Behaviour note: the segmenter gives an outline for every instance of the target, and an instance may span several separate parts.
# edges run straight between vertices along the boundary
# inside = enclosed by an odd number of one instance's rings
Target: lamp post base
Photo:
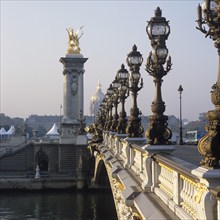
[[[147,129],[145,134],[147,138],[147,144],[154,145],[165,145],[170,144],[169,138],[170,140],[172,136],[172,134],[171,130],[167,127],[168,123],[167,125],[168,116],[162,115],[152,115],[150,116],[149,117],[149,128]]]

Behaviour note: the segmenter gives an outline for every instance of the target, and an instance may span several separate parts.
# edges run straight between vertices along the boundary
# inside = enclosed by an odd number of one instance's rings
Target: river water
[[[68,191],[38,192],[0,192],[0,220],[66,220],[116,220],[117,217],[112,196],[111,191],[97,191],[93,192],[89,191],[83,192]]]

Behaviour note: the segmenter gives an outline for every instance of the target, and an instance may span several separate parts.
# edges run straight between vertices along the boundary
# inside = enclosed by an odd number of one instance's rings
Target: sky
[[[104,94],[114,79],[123,62],[128,70],[126,59],[128,53],[132,50],[132,46],[136,44],[144,59],[140,72],[144,82],[144,87],[138,94],[138,106],[143,115],[151,115],[151,104],[154,98],[155,88],[152,77],[145,70],[146,61],[149,54],[152,49],[146,31],[147,21],[154,16],[155,9],[159,6],[162,10],[162,16],[169,20],[171,31],[166,44],[173,62],[172,70],[163,78],[162,91],[162,96],[166,106],[165,115],[174,115],[179,118],[179,94],[177,90],[180,84],[183,88],[182,99],[182,115],[189,120],[197,120],[199,113],[214,109],[210,96],[211,87],[217,81],[218,58],[217,51],[212,40],[205,37],[201,32],[196,29],[197,5],[203,2],[197,0],[155,1],[33,1],[12,1],[1,0],[1,67],[0,112],[8,116],[26,118],[32,114],[45,115],[60,115],[60,106],[63,102],[63,66],[58,60],[66,55],[68,36],[66,29],[70,27],[76,30],[83,25],[84,34],[80,40],[81,53],[88,59],[84,66],[85,70],[84,77],[84,114],[88,115],[91,96],[95,94],[97,82],[100,81]],[[131,96],[126,100],[126,110],[129,114],[131,104]]]

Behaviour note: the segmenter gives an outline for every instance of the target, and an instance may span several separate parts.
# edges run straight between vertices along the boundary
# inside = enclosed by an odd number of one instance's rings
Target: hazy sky
[[[120,1],[7,1],[1,0],[1,101],[0,112],[12,117],[18,116],[25,118],[32,114],[51,115],[60,114],[60,105],[63,101],[63,77],[62,73],[63,67],[59,61],[60,57],[65,56],[67,47],[68,35],[66,29],[71,27],[75,30],[84,25],[84,34],[80,41],[81,52],[89,60],[85,63],[84,86],[84,108],[85,114],[89,114],[89,107],[90,97],[94,94],[97,81],[100,80],[104,94],[122,63],[126,63],[127,54],[131,51],[133,44],[136,44],[144,59],[141,70],[141,74],[144,80],[144,87],[138,94],[138,106],[144,115],[151,114],[151,104],[154,98],[154,86],[153,79],[145,70],[146,60],[151,49],[150,42],[146,33],[147,22],[152,17],[157,6],[161,7],[163,16],[170,21],[171,33],[166,43],[172,58],[173,68],[163,79],[162,89],[163,99],[166,104],[165,114],[179,116],[179,94],[177,90],[181,83],[184,90],[182,95],[183,117],[192,120],[197,120],[198,114],[215,108],[210,100],[210,91],[217,78],[218,60],[217,51],[214,47],[212,40],[206,38],[201,32],[196,29],[197,6],[201,1]],[[128,113],[130,108],[131,97],[129,96],[126,107]]]

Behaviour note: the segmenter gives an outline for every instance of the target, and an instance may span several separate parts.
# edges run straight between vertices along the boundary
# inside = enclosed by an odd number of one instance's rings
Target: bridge
[[[86,128],[87,132],[93,135],[87,146],[87,141],[84,131],[83,100],[83,77],[84,71],[83,66],[87,59],[79,53],[79,48],[74,52],[70,45],[67,55],[59,60],[64,66],[63,74],[65,79],[64,108],[64,115],[61,125],[61,136],[58,143],[35,143],[27,142],[9,150],[6,148],[0,151],[0,172],[5,171],[7,175],[11,169],[21,172],[25,171],[25,177],[31,187],[35,185],[41,189],[52,180],[56,181],[53,186],[60,185],[60,177],[64,178],[63,183],[71,187],[77,183],[86,182],[91,178],[89,188],[110,185],[116,208],[118,219],[178,219],[213,220],[220,219],[220,73],[220,67],[218,74],[218,81],[212,88],[212,102],[216,108],[207,113],[208,124],[206,129],[208,133],[198,142],[198,150],[191,146],[182,145],[176,146],[171,144],[172,133],[167,122],[168,116],[164,115],[165,107],[161,92],[162,79],[171,70],[172,62],[165,44],[170,32],[169,22],[163,17],[159,6],[155,11],[155,16],[148,22],[147,31],[152,47],[152,51],[147,59],[146,70],[153,77],[155,85],[155,96],[151,106],[152,113],[149,117],[149,124],[144,137],[144,130],[141,123],[141,113],[137,105],[138,92],[143,88],[143,82],[139,71],[143,61],[143,57],[135,44],[127,58],[127,63],[129,67],[129,72],[123,63],[115,78],[110,85],[100,107],[94,124]],[[214,40],[220,56],[220,36],[219,32],[220,10],[219,1],[213,1],[207,0],[203,19],[201,5],[198,6],[198,29]],[[33,173],[37,164],[45,173],[47,178],[34,178]],[[125,111],[125,100],[131,93],[132,99],[132,105],[129,117]],[[9,186],[8,175],[1,183]],[[181,130],[182,126],[180,117],[180,145],[182,136]],[[118,104],[121,104],[121,110],[118,116]],[[204,24],[211,29],[206,31]],[[14,165],[17,157],[18,165]],[[88,167],[90,175],[86,175]],[[12,188],[16,182],[12,181]],[[87,159],[88,148],[90,153]],[[28,171],[32,172],[28,177]]]
[[[117,213],[119,219],[203,219],[220,219],[220,107],[220,67],[218,74],[218,82],[214,84],[211,99],[216,109],[206,113],[209,124],[206,128],[207,134],[201,138],[198,144],[198,151],[195,155],[189,155],[193,151],[182,144],[182,122],[180,117],[180,141],[181,147],[189,152],[181,160],[181,155],[175,154],[176,146],[171,144],[172,133],[168,126],[168,116],[164,115],[165,109],[165,104],[162,98],[161,86],[163,82],[162,78],[171,70],[172,63],[166,45],[170,30],[169,22],[163,16],[159,6],[155,11],[155,16],[150,19],[146,28],[152,46],[152,50],[147,58],[146,71],[154,78],[155,88],[155,96],[151,106],[152,113],[149,117],[149,123],[144,139],[143,134],[144,130],[141,123],[141,113],[137,105],[138,92],[143,88],[143,80],[139,71],[143,61],[143,57],[135,44],[126,59],[129,71],[122,65],[108,89],[101,105],[94,124],[87,128],[88,132],[94,135],[89,144],[91,165],[94,171],[92,181],[94,185],[106,183],[108,178],[111,187]],[[198,5],[198,25],[197,29],[214,40],[220,57],[220,40],[219,24],[220,4],[218,0],[213,1],[207,0],[202,7]],[[125,111],[125,101],[131,92],[132,104],[129,119]],[[180,85],[180,115],[181,117],[181,94],[183,90]],[[119,116],[117,111],[119,102],[122,106]],[[204,23],[208,25],[209,31],[205,30]],[[198,156],[200,152],[202,159]],[[194,158],[198,162],[193,162]]]
[[[99,184],[103,183],[103,178],[107,177],[110,184],[118,216],[118,219],[212,219],[220,219],[220,196],[219,192],[220,174],[220,170],[213,170],[209,171],[206,169],[181,159],[173,154],[177,147],[173,145],[163,145],[153,146],[146,144],[146,138],[130,138],[125,135],[118,134],[114,132],[106,131],[103,134],[103,142],[91,141],[89,147],[93,161],[94,171],[93,184]],[[181,148],[186,148],[189,156],[193,151],[189,148],[193,146],[186,146],[182,145]],[[198,159],[198,155],[193,156]]]

